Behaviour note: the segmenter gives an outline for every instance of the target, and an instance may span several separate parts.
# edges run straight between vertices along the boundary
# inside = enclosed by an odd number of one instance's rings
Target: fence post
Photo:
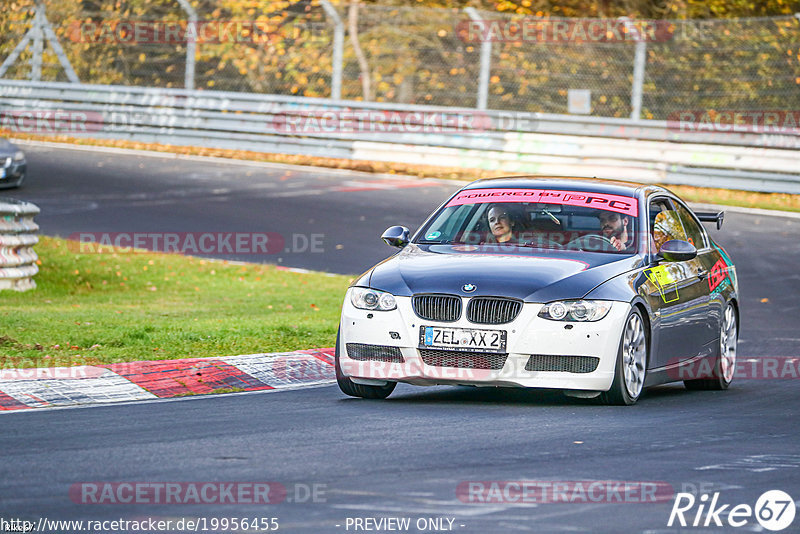
[[[643,92],[643,86],[646,62],[646,44],[642,39],[636,43],[634,64],[633,81],[631,100],[631,120],[639,120],[641,117],[641,112]]]
[[[32,36],[33,44],[30,77],[31,81],[41,81],[42,67],[42,60],[44,41],[44,33],[42,29],[43,25],[43,17],[44,6],[41,2],[37,2],[36,4],[32,30]]]
[[[333,21],[334,25],[333,55],[332,60],[332,81],[331,98],[335,100],[341,100],[342,82],[344,30],[344,24],[339,15],[329,0],[321,0],[321,4],[327,16]]]
[[[177,0],[180,5],[188,15],[187,38],[187,43],[185,71],[185,89],[190,90],[195,89],[195,74],[196,46],[197,26],[198,18],[197,13],[187,0]],[[194,31],[189,31],[188,26],[192,27]]]
[[[483,36],[481,41],[480,64],[480,68],[477,99],[477,109],[483,110],[487,109],[488,97],[488,89],[491,65],[491,40],[486,37],[482,20],[476,9],[472,7],[468,7],[464,9],[472,21],[477,22],[481,24],[481,35]]]
[[[636,41],[636,44],[633,69],[633,80],[631,92],[631,113],[630,118],[633,120],[640,120],[643,94],[643,86],[646,63],[646,42],[644,38],[628,17],[619,17],[623,22]]]

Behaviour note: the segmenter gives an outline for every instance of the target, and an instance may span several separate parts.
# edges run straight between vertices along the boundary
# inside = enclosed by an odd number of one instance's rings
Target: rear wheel
[[[738,332],[738,322],[736,316],[736,312],[732,303],[728,303],[725,310],[720,326],[719,353],[713,369],[713,377],[705,379],[684,380],[684,384],[687,389],[694,390],[724,390],[728,388],[733,378],[736,363]]]
[[[339,335],[337,332],[337,337],[335,349],[335,369],[338,386],[343,393],[350,396],[371,399],[384,399],[390,395],[396,386],[396,382],[389,382],[383,386],[365,385],[356,383],[342,373],[340,363],[340,350]]]
[[[625,322],[618,352],[613,383],[610,390],[601,394],[600,399],[604,404],[617,405],[630,405],[635,404],[642,392],[646,374],[648,355],[647,332],[641,313],[637,308],[633,308]]]

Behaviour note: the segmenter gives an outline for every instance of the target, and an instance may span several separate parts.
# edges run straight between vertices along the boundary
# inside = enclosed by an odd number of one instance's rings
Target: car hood
[[[594,288],[609,279],[634,269],[641,261],[638,256],[549,250],[545,251],[523,250],[517,253],[487,253],[483,251],[479,253],[457,251],[455,247],[443,245],[421,246],[410,244],[397,254],[375,266],[370,274],[368,283],[370,287],[402,296],[425,293],[446,293],[467,296],[504,296],[532,302],[547,302],[560,299],[581,298]],[[462,289],[467,283],[476,286],[470,293]],[[366,281],[366,275],[355,284],[360,285]]]
[[[5,139],[0,138],[0,153],[5,155],[10,154],[17,151],[19,149],[13,144]]]

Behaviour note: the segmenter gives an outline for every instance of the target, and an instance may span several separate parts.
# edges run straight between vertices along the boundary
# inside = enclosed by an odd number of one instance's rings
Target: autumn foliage
[[[457,29],[468,19],[463,7],[474,6],[485,20],[513,21],[555,21],[567,16],[610,20],[621,16],[659,21],[660,39],[647,44],[642,118],[664,119],[671,113],[688,109],[781,109],[796,97],[800,82],[800,20],[791,15],[800,9],[800,2],[773,0],[755,3],[742,0],[678,0],[658,2],[631,0],[620,2],[574,0],[562,2],[528,0],[447,2],[433,0],[360,3],[352,20],[353,3],[331,0],[347,31],[343,52],[343,98],[464,107],[476,106],[481,44],[464,39]],[[260,1],[254,0],[190,0],[199,20],[212,37],[197,40],[194,87],[199,89],[330,98],[333,67],[333,23],[317,0]],[[187,43],[180,39],[153,38],[153,26],[186,25],[188,16],[176,0],[86,0],[70,2],[47,1],[47,16],[78,75],[84,83],[184,88]],[[566,113],[569,89],[590,89],[593,115],[624,117],[630,116],[635,42],[534,42],[511,39],[492,43],[488,108]],[[6,58],[31,25],[33,0],[12,0],[11,9],[0,11],[0,58]],[[45,46],[43,80],[67,81],[51,48]],[[30,45],[5,76],[23,80],[30,76]],[[134,34],[130,25],[137,22],[150,26],[150,33]]]

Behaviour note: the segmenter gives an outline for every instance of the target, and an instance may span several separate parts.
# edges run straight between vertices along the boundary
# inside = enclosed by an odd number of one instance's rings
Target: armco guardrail
[[[0,197],[0,290],[9,289],[19,291],[26,291],[36,287],[33,277],[38,271],[37,261],[38,257],[32,247],[38,242],[38,226],[33,219],[41,210],[34,204],[13,199]]]
[[[189,145],[338,158],[426,164],[439,166],[492,169],[512,173],[588,176],[772,192],[800,193],[800,131],[794,128],[773,136],[752,131],[722,131],[712,128],[684,132],[664,121],[654,121],[464,109],[223,92],[0,80],[0,128],[25,133],[64,133],[69,135],[179,145]]]

